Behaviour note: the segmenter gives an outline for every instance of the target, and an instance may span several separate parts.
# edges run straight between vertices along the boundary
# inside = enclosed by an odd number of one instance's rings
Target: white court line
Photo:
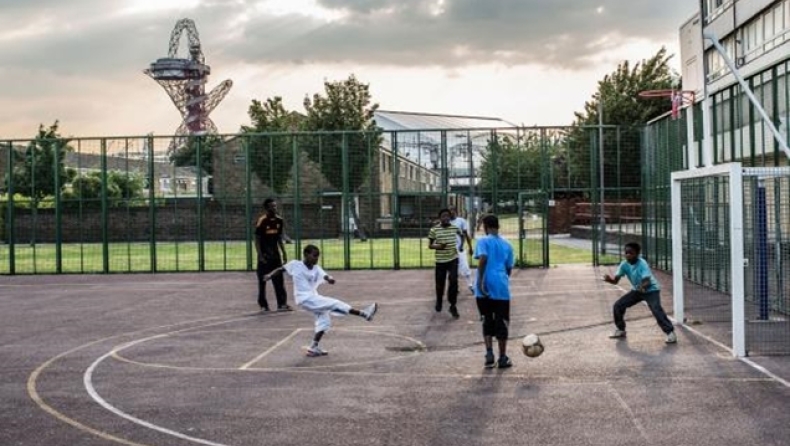
[[[209,446],[228,446],[224,444],[217,443],[191,436],[156,425],[128,414],[111,405],[98,394],[93,385],[92,380],[93,373],[97,366],[106,359],[118,351],[132,346],[136,344],[160,337],[164,335],[157,335],[147,338],[145,338],[125,344],[112,350],[100,357],[89,366],[84,375],[83,379],[84,385],[91,397],[99,404],[103,407],[116,415],[134,423],[184,440],[202,444]]]
[[[790,382],[782,378],[760,365],[745,357],[737,357],[735,358],[748,365],[786,387],[790,389]],[[731,353],[735,357],[734,351],[726,345],[696,330],[685,324],[680,324],[683,328]],[[672,322],[677,322],[673,317]]]
[[[632,422],[643,438],[647,443],[650,443],[650,440],[644,428],[639,420],[633,412],[630,407],[621,396],[614,387],[611,382],[607,381],[608,386],[620,404],[625,410],[629,415]]]
[[[285,343],[289,341],[304,329],[298,328],[274,345],[256,357],[252,360],[246,363],[239,367],[240,370],[245,370]]]

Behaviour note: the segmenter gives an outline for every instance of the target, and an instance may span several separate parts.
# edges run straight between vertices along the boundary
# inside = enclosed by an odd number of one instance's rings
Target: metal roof
[[[377,125],[386,131],[405,130],[436,129],[484,129],[516,127],[516,124],[494,117],[467,116],[423,113],[381,110],[377,110],[374,115]]]

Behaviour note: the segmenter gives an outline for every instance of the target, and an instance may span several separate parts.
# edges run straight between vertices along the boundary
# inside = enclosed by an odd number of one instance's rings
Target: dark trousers
[[[509,333],[508,327],[509,323],[510,304],[510,300],[501,300],[484,297],[478,297],[476,301],[478,309],[482,317],[482,323],[483,335],[487,337],[490,336],[498,339],[508,339]]]
[[[616,301],[613,307],[614,321],[617,329],[625,331],[626,324],[624,318],[627,309],[643,301],[647,302],[651,312],[664,333],[668,334],[674,330],[673,326],[667,315],[661,305],[660,295],[660,291],[656,291],[645,293],[636,290],[632,290]]]
[[[282,262],[270,261],[266,263],[259,261],[257,266],[256,273],[258,280],[258,303],[261,308],[269,308],[266,296],[266,284],[263,280],[263,276],[273,271],[280,266],[282,266]],[[271,278],[271,282],[273,285],[276,297],[277,305],[279,307],[286,305],[287,301],[287,294],[285,288],[283,274],[277,274]]]
[[[451,261],[442,263],[436,263],[435,270],[436,296],[436,305],[437,309],[441,309],[446,283],[449,276],[449,286],[447,291],[449,304],[454,307],[457,303],[458,289],[458,259],[456,258]]]

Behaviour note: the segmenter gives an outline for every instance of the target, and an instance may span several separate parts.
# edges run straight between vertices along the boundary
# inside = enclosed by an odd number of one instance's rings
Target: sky
[[[680,72],[679,27],[696,12],[697,0],[168,0],[0,0],[0,138],[32,138],[40,126],[59,121],[61,135],[73,137],[159,135],[171,135],[182,121],[179,113],[162,88],[142,72],[155,60],[167,56],[171,32],[182,17],[195,21],[206,62],[211,68],[207,92],[228,78],[234,85],[211,115],[221,133],[233,133],[250,122],[247,112],[252,100],[280,96],[289,110],[302,111],[304,97],[323,92],[323,82],[343,80],[353,73],[361,82],[369,84],[373,98],[383,110],[498,117],[520,125],[568,125],[594,93],[598,82],[625,60],[636,62],[653,56],[663,45],[673,54],[672,65]],[[187,38],[183,35],[178,55],[187,58]]]

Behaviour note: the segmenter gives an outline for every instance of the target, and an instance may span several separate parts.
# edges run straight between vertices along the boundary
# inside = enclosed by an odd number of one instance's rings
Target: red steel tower
[[[194,21],[186,18],[178,21],[171,34],[168,57],[157,59],[144,72],[163,87],[181,114],[183,119],[177,130],[169,149],[171,153],[182,146],[187,136],[217,133],[216,125],[208,116],[227,94],[232,85],[232,80],[225,80],[206,95],[205,86],[211,68],[205,64],[198,33]],[[189,48],[189,58],[177,57],[181,36],[186,32]]]

